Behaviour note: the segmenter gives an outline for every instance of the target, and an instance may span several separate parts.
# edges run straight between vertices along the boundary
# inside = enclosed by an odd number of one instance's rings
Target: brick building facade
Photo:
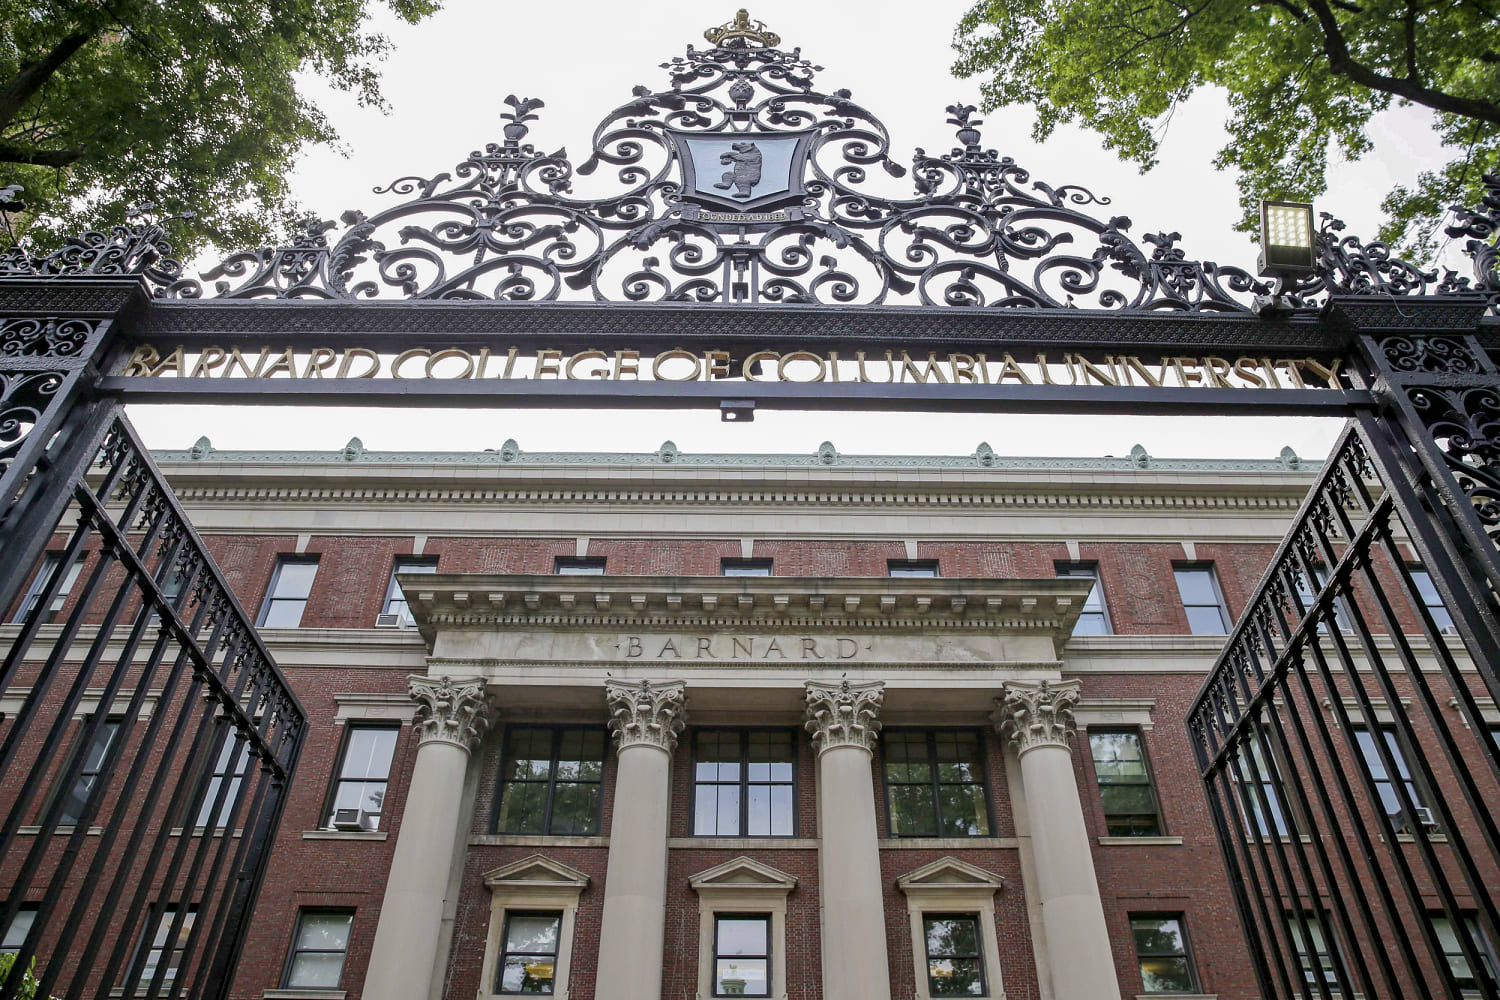
[[[232,994],[237,998],[458,998],[548,994],[586,1000],[752,996],[913,1000],[944,996],[1077,999],[1164,993],[1249,1000],[1257,989],[1182,720],[1306,490],[1313,470],[1288,453],[1269,462],[1120,459],[889,458],[814,456],[536,455],[517,451],[449,454],[216,452],[206,441],[157,458],[309,714],[311,726]],[[1337,952],[1314,942],[1307,969]]]

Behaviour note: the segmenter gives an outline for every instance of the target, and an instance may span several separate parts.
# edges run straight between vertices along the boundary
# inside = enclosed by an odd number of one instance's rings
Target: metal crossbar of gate
[[[666,65],[667,89],[639,88],[600,123],[583,164],[524,142],[543,102],[509,97],[502,140],[479,147],[449,173],[403,177],[376,191],[398,199],[380,211],[307,222],[289,245],[238,252],[195,279],[171,256],[170,221],[144,218],[72,239],[52,253],[0,252],[0,649],[0,930],[47,995],[225,996],[307,725],[301,708],[122,413],[127,402],[718,408],[724,419],[752,419],[758,408],[1346,416],[1351,422],[1211,674],[1187,721],[1264,997],[1500,997],[1493,960],[1500,881],[1500,599],[1500,176],[1489,176],[1483,205],[1456,209],[1449,235],[1467,238],[1473,278],[1420,268],[1307,215],[1306,267],[1262,280],[1243,269],[1189,258],[1168,231],[1132,237],[1129,217],[1088,212],[1109,202],[1074,184],[1046,185],[983,143],[973,107],[948,107],[958,146],[897,163],[885,127],[844,90],[815,90],[816,66],[743,15]],[[0,981],[0,1000],[23,990],[15,974]]]

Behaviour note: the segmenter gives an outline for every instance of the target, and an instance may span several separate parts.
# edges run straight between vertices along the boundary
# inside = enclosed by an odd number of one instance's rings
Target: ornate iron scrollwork
[[[595,128],[589,154],[576,168],[564,149],[548,153],[525,141],[543,101],[507,96],[501,140],[474,151],[449,173],[404,176],[375,191],[403,199],[372,214],[347,210],[337,224],[310,218],[289,245],[236,252],[197,279],[183,277],[159,223],[142,222],[80,237],[53,255],[35,259],[15,249],[0,256],[0,276],[141,272],[161,297],[356,299],[386,298],[844,304],[904,303],[942,306],[1249,312],[1253,297],[1274,290],[1242,268],[1190,259],[1173,231],[1131,236],[1130,218],[1091,212],[1111,204],[1083,187],[1037,182],[1013,159],[984,146],[974,107],[957,103],[947,108],[959,144],[937,156],[917,148],[908,168],[893,158],[887,128],[845,90],[815,90],[816,67],[741,10],[735,20],[704,33],[711,46],[666,61],[667,89],[639,87]],[[1328,293],[1414,294],[1489,291],[1500,301],[1495,235],[1500,222],[1500,180],[1492,176],[1483,208],[1461,211],[1449,233],[1468,236],[1477,278],[1437,274],[1392,257],[1387,247],[1342,234],[1343,223],[1326,216],[1320,237],[1320,274],[1279,290],[1292,308],[1315,308]]]

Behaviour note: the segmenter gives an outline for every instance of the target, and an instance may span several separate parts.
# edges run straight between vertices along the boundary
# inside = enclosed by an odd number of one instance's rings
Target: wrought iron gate
[[[898,163],[886,128],[846,90],[816,90],[817,66],[743,15],[669,63],[663,90],[640,86],[599,124],[583,163],[526,141],[543,102],[509,97],[502,140],[478,146],[451,171],[393,180],[384,209],[306,221],[288,245],[240,251],[195,279],[171,255],[169,220],[139,220],[71,239],[52,253],[0,252],[0,608],[10,612],[0,690],[0,929],[28,925],[18,961],[36,963],[44,992],[222,996],[303,737],[304,715],[119,409],[127,401],[718,408],[725,419],[750,419],[758,407],[1001,412],[1340,414],[1353,420],[1193,708],[1190,726],[1264,996],[1420,997],[1500,994],[1485,973],[1484,925],[1498,932],[1500,757],[1489,723],[1500,723],[1500,367],[1500,174],[1479,208],[1459,208],[1448,234],[1468,237],[1473,278],[1415,267],[1325,216],[1303,275],[1264,282],[1242,268],[1189,258],[1176,232],[1131,233],[1133,223],[1083,186],[1045,184],[984,142],[972,106],[947,107],[958,145]],[[655,365],[692,363],[683,381],[639,378],[651,350]],[[884,354],[887,378],[866,378],[866,355]],[[815,378],[788,378],[787,365],[815,366]]]
[[[14,967],[33,969],[38,995],[78,999],[105,995],[219,997],[226,994],[306,729],[302,709],[118,404],[80,391],[97,325],[81,324],[77,352],[36,351],[55,369],[5,374],[38,391],[6,393],[8,445],[0,523],[7,554],[0,579],[4,659],[0,671],[0,816],[0,923],[17,949]],[[24,977],[12,974],[0,984],[0,999],[18,995]]]
[[[1262,992],[1266,997],[1500,997],[1490,928],[1500,927],[1500,831],[1500,688],[1496,590],[1496,404],[1500,371],[1475,335],[1425,336],[1388,332],[1360,336],[1363,375],[1382,405],[1351,420],[1189,714],[1189,727]]]

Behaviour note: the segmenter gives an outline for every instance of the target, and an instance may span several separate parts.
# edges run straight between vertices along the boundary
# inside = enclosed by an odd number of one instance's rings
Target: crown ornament
[[[707,29],[704,33],[705,40],[717,47],[743,47],[749,42],[755,42],[766,48],[774,48],[780,44],[780,36],[766,29],[763,21],[750,21],[747,9],[738,9],[735,19],[722,25]]]

